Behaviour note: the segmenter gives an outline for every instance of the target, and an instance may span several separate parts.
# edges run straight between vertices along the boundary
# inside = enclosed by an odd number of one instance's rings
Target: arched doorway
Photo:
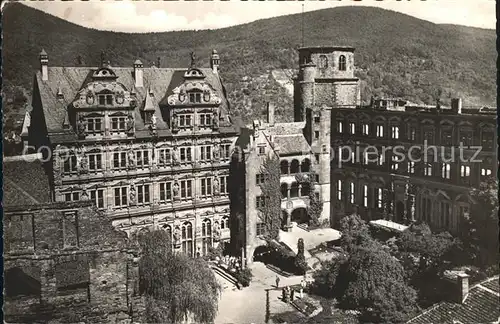
[[[253,262],[259,262],[268,263],[270,259],[272,256],[271,254],[272,250],[269,246],[263,245],[257,247],[254,251],[253,256]]]
[[[305,224],[303,223],[309,224],[309,221],[310,219],[308,214],[306,208],[301,207],[292,211],[291,216],[291,221],[295,222],[298,224]]]

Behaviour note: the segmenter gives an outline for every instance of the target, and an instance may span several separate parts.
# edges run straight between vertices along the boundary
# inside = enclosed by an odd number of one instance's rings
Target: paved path
[[[278,312],[293,311],[294,309],[291,305],[283,303],[278,299],[281,295],[281,289],[275,291],[275,281],[277,274],[273,271],[269,269],[262,263],[258,262],[254,262],[251,267],[254,278],[249,286],[240,290],[225,289],[222,294],[219,304],[219,311],[214,324],[228,324],[232,323],[237,324],[262,324],[265,322],[266,302],[266,289],[272,289],[270,292],[270,310],[273,315]],[[278,275],[280,278],[280,288],[289,285],[299,284],[304,276],[283,277]]]

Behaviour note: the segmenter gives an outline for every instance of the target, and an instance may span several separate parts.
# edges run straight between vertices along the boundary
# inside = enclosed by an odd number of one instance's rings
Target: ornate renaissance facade
[[[45,153],[45,168],[50,175],[54,201],[93,200],[98,209],[105,211],[114,226],[132,236],[138,232],[160,227],[170,233],[174,248],[193,256],[206,254],[214,243],[229,239],[229,208],[228,185],[229,163],[237,133],[229,117],[229,105],[225,96],[225,90],[218,73],[219,55],[213,50],[210,68],[197,67],[193,53],[190,68],[163,68],[156,66],[147,68],[137,59],[132,68],[112,67],[101,58],[100,67],[53,67],[48,65],[48,56],[43,50],[40,56],[41,70],[35,75],[32,122],[29,128],[29,144]]]

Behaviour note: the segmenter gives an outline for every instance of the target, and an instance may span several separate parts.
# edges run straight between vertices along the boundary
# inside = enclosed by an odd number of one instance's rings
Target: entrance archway
[[[306,208],[301,207],[292,211],[291,216],[291,221],[295,222],[298,224],[305,224],[303,223],[309,224],[310,217],[309,216],[307,212]]]

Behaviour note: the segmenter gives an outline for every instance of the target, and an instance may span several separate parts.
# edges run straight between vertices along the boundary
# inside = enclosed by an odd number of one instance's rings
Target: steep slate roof
[[[306,154],[310,152],[311,148],[303,134],[303,130],[305,126],[305,122],[289,122],[287,123],[277,123],[271,126],[265,124],[267,127],[265,133],[272,136],[274,142],[279,149],[279,154]]]
[[[2,203],[4,207],[21,206],[26,206],[47,203],[51,202],[49,180],[40,161],[32,156],[14,157],[13,158],[5,157],[3,165],[4,183],[3,192],[4,194]]]
[[[500,317],[500,307],[499,282],[499,277],[495,276],[471,287],[465,300],[462,304],[444,301],[433,306],[408,322],[408,324],[456,324],[461,323],[465,324],[474,323],[488,323],[497,322]]]
[[[66,113],[66,109],[74,100],[78,92],[87,83],[92,81],[92,73],[100,68],[97,67],[54,67],[48,66],[48,80],[43,82],[40,70],[36,75],[36,84],[38,88],[48,132],[52,142],[67,141],[76,141],[76,135],[73,129],[67,130],[63,129]],[[134,67],[110,67],[118,77],[116,81],[124,85],[128,90],[136,93],[138,104],[134,111],[135,119],[136,137],[149,136],[149,131],[143,121],[140,112],[144,107],[149,88],[154,95],[155,101],[160,104],[165,103],[168,96],[172,94],[172,90],[184,81],[183,76],[187,68],[143,68],[144,87],[135,88]],[[221,107],[221,115],[226,123],[221,122],[220,130],[233,130],[228,123],[229,105],[225,96],[225,91],[219,76],[209,68],[200,68],[206,77],[205,79],[219,94],[222,100]],[[157,118],[157,128],[159,137],[171,134],[163,118],[159,107],[157,104],[154,111]],[[64,99],[57,99],[59,88],[62,93]]]

